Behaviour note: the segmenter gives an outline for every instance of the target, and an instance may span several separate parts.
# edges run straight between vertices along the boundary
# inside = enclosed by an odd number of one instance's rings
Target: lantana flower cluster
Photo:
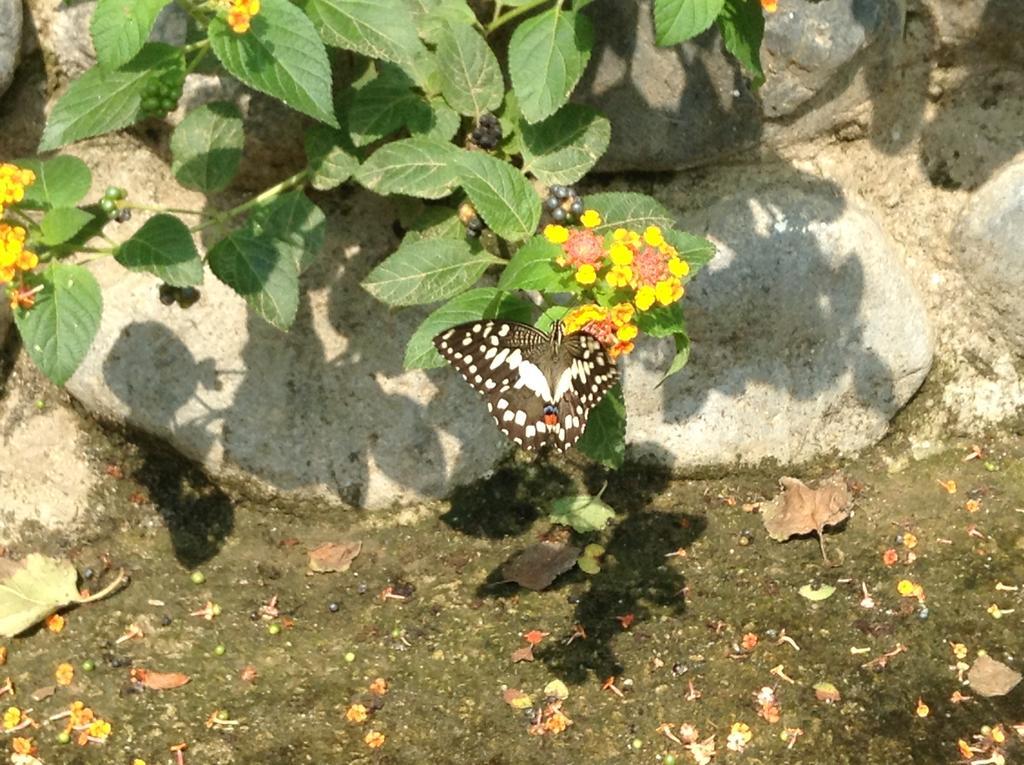
[[[0,222],[0,287],[18,280],[17,286],[12,284],[8,291],[12,308],[18,307],[29,308],[34,302],[35,292],[26,288],[19,277],[21,273],[30,271],[36,267],[39,261],[36,254],[25,249],[26,231],[23,227]],[[25,188],[35,182],[37,176],[31,171],[9,163],[2,163],[0,167],[0,217],[5,211],[6,207],[17,204],[24,199]]]
[[[608,349],[612,359],[633,350],[638,328],[634,322],[637,312],[647,311],[657,305],[669,306],[684,296],[683,280],[689,272],[689,267],[657,226],[649,226],[641,233],[619,227],[606,237],[592,231],[603,222],[595,210],[586,210],[580,219],[582,227],[570,229],[560,225],[547,225],[544,230],[545,239],[562,247],[556,261],[559,266],[573,269],[575,279],[581,286],[612,295],[607,305],[590,303],[571,309],[563,320],[566,332],[585,331],[599,339]]]
[[[259,13],[261,5],[260,0],[228,0],[228,11],[227,18],[228,24],[235,33],[242,34],[248,31],[251,25],[251,19]]]

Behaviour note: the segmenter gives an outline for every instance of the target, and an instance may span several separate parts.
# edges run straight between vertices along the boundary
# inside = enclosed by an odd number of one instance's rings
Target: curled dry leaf
[[[308,567],[310,572],[319,573],[343,572],[349,569],[353,560],[360,554],[362,542],[344,542],[338,543],[326,542],[309,551],[309,558]]]
[[[512,688],[507,688],[502,695],[503,701],[514,708],[522,710],[527,709],[533,706],[532,698],[520,689]]]
[[[1021,681],[1022,675],[1005,664],[983,654],[978,656],[969,669],[967,677],[971,688],[979,695],[986,697],[992,697],[1006,695]]]
[[[763,523],[770,537],[777,541],[784,541],[798,535],[816,532],[821,546],[823,558],[828,562],[824,547],[823,530],[827,527],[836,525],[848,517],[851,498],[845,479],[840,473],[821,483],[817,489],[812,489],[796,478],[784,477],[779,480],[784,491],[762,507]]]
[[[829,703],[834,703],[841,700],[841,694],[834,684],[827,682],[819,682],[814,685],[815,696],[817,700]]]
[[[527,662],[534,662],[533,648],[533,644],[515,650],[511,656],[512,663]]]
[[[131,679],[149,689],[156,690],[166,690],[181,687],[190,681],[190,676],[177,672],[160,672],[139,668],[131,670]]]
[[[502,574],[506,581],[511,581],[532,590],[542,590],[548,586],[561,574],[570,569],[576,564],[581,552],[580,548],[559,541],[545,540],[528,547],[503,567]]]

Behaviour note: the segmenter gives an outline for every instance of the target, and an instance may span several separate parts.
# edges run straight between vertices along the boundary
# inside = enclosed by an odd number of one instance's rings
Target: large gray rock
[[[291,331],[284,334],[250,313],[241,299],[208,274],[199,304],[185,311],[159,303],[155,278],[126,272],[117,266],[98,274],[103,282],[105,310],[99,334],[84,364],[66,386],[90,411],[155,434],[218,475],[255,480],[264,488],[376,508],[444,495],[452,485],[475,479],[488,470],[508,446],[474,393],[448,370],[403,372],[404,345],[427,311],[390,312],[358,285],[367,272],[398,244],[389,230],[393,214],[387,201],[357,193],[350,212],[335,216],[321,260],[307,275],[300,313]]]
[[[953,251],[959,259],[965,282],[977,294],[976,308],[986,318],[989,325],[1005,335],[1018,352],[1024,355],[1024,306],[1020,297],[1024,294],[1024,219],[1024,155],[1021,155],[973,194],[956,231]]]
[[[888,69],[890,55],[901,34],[904,15],[903,0],[787,0],[777,13],[768,17],[762,55],[768,83],[756,94],[749,89],[746,77],[732,57],[725,54],[718,31],[712,30],[678,47],[656,48],[649,2],[625,3],[614,0],[599,0],[587,7],[598,30],[598,43],[577,98],[596,107],[612,120],[612,143],[599,168],[606,170],[669,170],[709,164],[722,157],[762,144],[774,147],[837,128],[850,120],[852,112],[875,94]]]
[[[15,70],[19,62],[22,39],[22,27],[23,21],[21,0],[0,0],[0,95],[6,92],[13,79]]]
[[[933,339],[924,305],[875,215],[835,195],[831,187],[770,186],[728,198],[687,223],[690,230],[706,232],[720,247],[708,270],[695,279],[685,300],[693,350],[688,366],[658,389],[654,388],[671,355],[663,343],[640,346],[625,368],[625,387],[629,424],[628,435],[638,455],[650,455],[679,469],[756,464],[769,459],[789,466],[829,453],[848,454],[875,443],[885,434],[890,419],[921,385],[932,363]]]

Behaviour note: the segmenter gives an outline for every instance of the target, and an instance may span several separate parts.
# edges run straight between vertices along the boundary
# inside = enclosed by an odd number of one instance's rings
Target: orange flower
[[[83,727],[91,723],[95,718],[93,711],[89,708],[84,706],[83,702],[75,700],[70,706],[68,720],[68,729]]]
[[[48,630],[53,633],[59,633],[64,629],[66,622],[65,618],[61,615],[55,613],[48,617],[45,623]]]
[[[544,638],[551,633],[539,631],[535,629],[523,634],[523,638],[532,646],[539,644]]]
[[[741,641],[741,645],[744,649],[749,651],[756,647],[758,643],[758,636],[754,633],[745,633]]]
[[[898,554],[896,550],[892,548],[888,548],[883,554],[882,559],[884,566],[890,567],[898,561]]]
[[[66,662],[59,664],[55,672],[55,678],[58,685],[63,686],[67,686],[71,684],[74,676],[74,668],[72,664]]]
[[[36,754],[37,748],[31,738],[19,737],[12,738],[12,751],[17,754],[28,755]]]
[[[389,687],[387,681],[381,677],[377,677],[369,686],[369,690],[376,695],[385,695],[388,691]]]
[[[351,722],[357,723],[361,723],[367,720],[369,715],[365,706],[361,704],[355,703],[350,706],[346,712],[346,719]]]
[[[761,0],[761,4],[763,9],[765,13],[774,14],[777,10],[777,0]]]
[[[380,747],[385,743],[385,735],[375,730],[370,730],[364,737],[364,743],[371,748],[375,749]]]

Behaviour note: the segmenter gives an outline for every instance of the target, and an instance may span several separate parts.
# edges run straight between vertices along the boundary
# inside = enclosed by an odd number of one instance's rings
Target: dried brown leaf
[[[353,560],[360,554],[362,542],[344,542],[338,543],[326,542],[309,551],[309,560],[308,565],[309,571],[316,573],[345,572],[349,569]]]
[[[528,645],[518,649],[512,653],[511,657],[512,663],[527,662],[534,662],[533,645]]]
[[[763,522],[768,534],[777,541],[785,541],[796,535],[816,532],[820,535],[825,527],[837,525],[848,517],[851,497],[843,477],[838,474],[820,483],[818,489],[812,489],[796,478],[784,477],[779,480],[784,491],[762,507]]]
[[[502,574],[505,580],[514,582],[531,590],[542,590],[547,587],[560,575],[574,566],[581,553],[580,548],[559,541],[545,540],[528,547],[503,567]]]
[[[177,672],[160,672],[140,668],[131,670],[131,678],[145,687],[154,690],[166,690],[181,687],[190,681],[190,676]]]
[[[56,686],[52,685],[39,688],[32,692],[30,696],[32,700],[38,702],[46,699],[54,695],[56,691]]]
[[[971,688],[979,695],[987,697],[1003,696],[1010,692],[1022,679],[1022,675],[1005,664],[986,655],[979,655],[970,668],[967,677]]]

